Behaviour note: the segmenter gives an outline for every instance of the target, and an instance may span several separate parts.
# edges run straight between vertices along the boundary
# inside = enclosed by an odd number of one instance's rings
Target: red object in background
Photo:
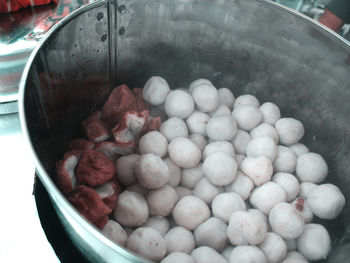
[[[327,9],[326,8],[324,13],[319,20],[320,23],[326,26],[336,32],[339,33],[344,24],[344,21],[329,10]]]
[[[56,3],[59,1],[57,0],[0,0],[0,13],[8,13],[17,11],[20,9],[25,8],[29,6],[36,6],[45,5],[51,3]]]

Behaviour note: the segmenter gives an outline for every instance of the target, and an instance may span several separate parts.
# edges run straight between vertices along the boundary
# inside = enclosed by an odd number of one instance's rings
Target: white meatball
[[[292,251],[296,250],[296,240],[294,239],[284,239],[285,242],[287,246],[287,251],[290,252],[288,251]]]
[[[228,192],[230,193],[222,193],[216,196],[212,202],[211,206],[213,215],[227,223],[229,222],[229,218],[233,212],[241,210],[245,211],[246,210],[246,206],[244,200],[238,194],[233,192]]]
[[[209,112],[213,111],[219,106],[220,102],[218,91],[213,85],[207,84],[200,84],[195,87],[192,93],[192,96],[198,109],[203,112]]]
[[[198,182],[193,191],[193,195],[194,195],[202,199],[205,203],[210,204],[215,197],[220,193],[223,192],[223,188],[218,186],[213,185],[206,177],[204,177]]]
[[[223,87],[224,88],[219,88],[218,91],[220,103],[225,105],[231,110],[232,110],[235,99],[233,94],[231,90],[227,88]]]
[[[248,199],[249,196],[251,192],[254,187],[254,184],[252,180],[245,174],[241,171],[238,171],[236,177],[232,183],[232,184],[225,186],[225,190],[229,192],[234,192],[240,195],[244,201],[245,200]]]
[[[162,263],[179,263],[177,262],[186,263],[195,263],[194,259],[189,255],[185,253],[179,252],[173,252],[164,258],[161,262]]]
[[[229,261],[230,259],[231,254],[234,248],[234,246],[230,245],[229,245],[222,251],[221,255]]]
[[[286,194],[286,202],[290,202],[296,198],[300,191],[300,187],[299,183],[297,179],[293,174],[280,172],[278,173],[277,173],[272,177],[272,181],[278,184],[285,190]]]
[[[268,214],[275,205],[279,203],[287,201],[286,200],[286,193],[282,187],[276,183],[274,182],[268,182],[254,189],[251,194],[249,200],[251,204],[253,207],[258,209],[263,212],[263,213]]]
[[[279,137],[277,132],[275,128],[271,125],[267,123],[261,123],[261,124],[252,130],[250,131],[250,135],[254,140],[254,138],[265,137],[269,137],[274,140],[275,143],[277,144],[279,140]]]
[[[135,227],[139,226],[144,223],[147,219],[149,215],[149,211],[147,203],[144,197],[139,194],[135,192],[125,191],[119,194],[117,202],[116,207],[113,212],[114,219],[119,223],[124,226],[129,227]]]
[[[244,246],[236,246],[233,250],[230,257],[230,263],[268,263],[268,262],[265,255],[258,247],[254,246],[242,245]]]
[[[181,186],[177,186],[176,188],[175,186],[175,191],[176,191],[179,198],[180,199],[185,196],[193,195],[192,194],[192,193],[191,189],[189,189],[185,187]]]
[[[187,137],[188,135],[188,130],[185,121],[177,117],[171,117],[162,123],[159,129],[160,132],[170,141],[178,137]]]
[[[230,115],[231,117],[232,112],[229,108],[229,107],[225,105],[221,105],[214,111],[209,113],[210,116],[213,117],[211,116],[226,115]]]
[[[206,130],[207,124],[210,118],[211,117],[207,114],[199,111],[195,111],[186,119],[186,123],[190,132],[200,134],[204,136],[208,135]]]
[[[278,235],[272,232],[270,232],[266,234],[266,238],[264,240],[259,246],[259,247],[264,253],[269,263],[278,263],[282,261],[286,256],[287,252],[287,246],[284,240]]]
[[[170,117],[178,117],[182,119],[186,118],[193,112],[194,108],[194,103],[193,99],[191,95],[184,91],[178,90],[173,90],[175,91],[170,91],[165,100],[164,106],[166,114]]]
[[[169,254],[173,252],[176,252],[191,253],[192,251],[195,247],[195,241],[193,233],[187,229],[183,227],[179,226],[172,228],[165,234],[164,238],[166,242],[167,246],[167,254]]]
[[[183,169],[182,168],[181,185],[183,186],[192,189],[196,186],[198,182],[202,179],[204,175],[202,169],[202,163],[199,164],[199,165],[193,168]]]
[[[227,263],[226,259],[213,249],[207,246],[200,246],[192,251],[191,255],[194,259],[196,263],[214,263],[212,262],[219,263]]]
[[[299,252],[309,260],[312,261],[320,260],[326,258],[329,253],[331,249],[331,241],[328,233],[326,229],[322,225],[316,224],[306,224],[304,230],[302,234],[297,240],[297,248]]]
[[[309,152],[301,155],[297,158],[296,170],[296,174],[299,179],[304,182],[320,183],[321,182],[325,179],[328,173],[328,167],[325,161],[322,156],[316,153]]]
[[[142,186],[137,182],[127,186],[126,189],[127,191],[131,192],[135,192],[143,196],[144,197],[148,194],[149,190],[150,189],[147,189]]]
[[[141,155],[135,154],[128,154],[130,155],[123,156],[118,159],[116,163],[116,169],[117,167],[116,176],[117,178],[120,183],[125,186],[130,185],[136,182],[136,176],[134,170],[135,163],[136,163],[140,156]]]
[[[295,143],[297,144],[290,145],[289,147],[294,153],[297,157],[301,155],[301,154],[308,153],[309,151],[309,150],[304,144],[300,143]]]
[[[338,187],[332,184],[323,184],[318,186],[308,195],[307,200],[308,205],[313,213],[317,216],[323,219],[334,219],[340,214],[343,209],[345,205],[345,197],[341,192]]]
[[[243,160],[241,164],[241,169],[246,175],[250,177],[256,186],[259,186],[269,181],[270,180],[273,173],[273,168],[272,164],[270,160],[264,156],[259,156],[261,157],[248,157]]]
[[[237,97],[234,103],[234,108],[240,107],[241,106],[250,105],[258,108],[260,106],[260,102],[258,100],[255,96],[249,94],[245,94]]]
[[[171,185],[166,184],[166,185],[158,189],[152,190],[148,193],[147,197],[147,201],[149,209],[149,214],[152,216],[168,216],[171,212],[175,205],[178,200],[178,197],[176,192],[173,187],[169,186]]]
[[[270,102],[266,102],[260,106],[260,110],[262,111],[263,117],[263,121],[271,125],[275,125],[275,124],[281,117],[281,115],[279,107],[275,104]]]
[[[149,217],[146,222],[141,226],[145,227],[149,227],[157,230],[163,237],[169,229],[170,228],[170,224],[168,219],[160,216],[156,216],[154,217]]]
[[[281,144],[288,146],[292,145],[299,142],[300,140],[304,135],[305,130],[303,125],[300,121],[293,118],[281,118],[276,122],[275,127],[279,136],[279,141],[280,139]]]
[[[180,226],[182,226],[190,230],[193,230],[199,225],[209,218],[210,214],[210,210],[205,202],[199,198],[195,196],[186,196],[180,199],[172,211],[172,215],[176,223]]]
[[[168,165],[163,161],[160,157],[153,154],[146,154],[141,156],[135,165],[135,169],[136,177],[139,183],[144,187],[148,189],[154,189],[159,188],[163,186],[168,182],[170,177]]]
[[[287,254],[286,259],[281,262],[283,263],[307,263],[309,262],[303,255],[296,251],[292,251],[288,253]]]
[[[171,159],[167,157],[167,158],[164,159],[164,162],[168,165],[169,171],[169,176],[170,176],[168,184],[172,186],[172,187],[176,187],[179,183],[181,179],[181,168],[176,165]]]
[[[232,183],[236,175],[238,166],[234,158],[227,154],[220,151],[218,151],[211,154],[204,160],[202,168],[204,175],[210,180],[212,184],[219,186],[223,186]]]
[[[170,91],[170,89],[168,84],[165,79],[162,78],[157,76],[152,76],[146,83],[142,91],[143,93],[143,99],[150,104],[155,106],[158,105],[162,104]]]
[[[304,229],[304,220],[293,207],[291,204],[283,202],[276,205],[271,211],[269,215],[269,222],[273,231],[282,237],[286,239],[294,239],[300,236]]]
[[[161,133],[157,131],[151,131],[142,136],[139,141],[139,150],[141,154],[144,154],[151,153],[161,157],[165,156],[167,153],[167,149],[168,145],[167,138]]]
[[[271,231],[270,227],[268,223],[268,219],[266,215],[264,213],[257,209],[251,208],[247,210],[250,213],[260,218],[261,222],[263,222],[262,227],[264,227],[266,230],[266,232]]]
[[[233,145],[235,151],[240,154],[245,155],[247,150],[247,147],[250,141],[251,141],[251,137],[248,132],[244,131],[245,130],[238,129],[236,134],[232,141],[231,141]]]
[[[124,246],[128,237],[127,234],[123,228],[120,224],[112,220],[109,220],[103,228],[103,233],[104,233],[112,240],[117,244],[121,246]]]
[[[274,171],[276,172],[280,172],[293,173],[295,170],[297,159],[295,155],[289,148],[284,146],[278,145],[277,148],[277,154],[275,159],[273,162]]]
[[[293,207],[297,212],[303,219],[305,223],[310,223],[313,219],[313,214],[311,210],[308,205],[308,202],[302,198],[298,197],[300,198],[295,199],[291,204]]]
[[[213,86],[212,82],[208,81],[210,80],[204,79],[198,79],[194,81],[190,84],[190,85],[188,89],[190,91],[191,95],[192,93],[196,87],[201,85],[204,84],[205,84]]]
[[[237,131],[237,126],[235,121],[232,117],[231,115],[218,115],[210,118],[207,124],[206,129],[207,135],[210,139],[222,141],[231,141],[234,137]]]
[[[228,237],[232,245],[245,245],[249,244],[254,245],[260,244],[266,237],[266,223],[263,218],[259,216],[255,213],[250,210],[246,211],[237,211],[233,213],[230,217],[227,232]]]
[[[258,138],[252,139],[247,146],[247,156],[250,157],[255,157],[264,156],[270,159],[272,163],[275,158],[277,153],[277,147],[275,142],[269,137],[260,137]]]
[[[207,144],[207,142],[203,135],[199,134],[191,134],[189,137],[189,139],[201,150],[199,151],[203,151],[205,147]]]
[[[234,109],[232,113],[232,115],[235,120],[238,127],[239,128],[244,130],[249,131],[253,129],[258,126],[261,122],[263,117],[262,118],[262,113],[259,108],[249,105],[245,105]]]
[[[232,144],[226,141],[214,141],[216,142],[209,143],[204,149],[202,155],[202,159],[204,160],[211,154],[215,152],[220,151],[225,153],[233,157],[235,157],[235,152],[233,147]]]
[[[300,191],[299,196],[305,199],[308,197],[309,193],[315,189],[318,185],[310,182],[302,182],[300,185]]]
[[[190,139],[182,137],[178,137],[178,138],[173,139],[168,146],[168,152],[171,159],[174,163],[183,168],[192,168],[198,165],[201,159],[201,152],[199,149]]]
[[[215,217],[212,217],[207,220],[201,224],[195,229],[194,234],[196,245],[197,247],[202,246],[208,246],[214,249],[218,252],[222,252],[226,245],[228,240],[227,234],[227,225],[221,220]]]
[[[135,230],[129,237],[126,244],[126,248],[127,248],[144,257],[150,260],[157,261],[162,260],[166,253],[166,243],[164,239],[158,231],[152,228],[148,227],[140,227]]]

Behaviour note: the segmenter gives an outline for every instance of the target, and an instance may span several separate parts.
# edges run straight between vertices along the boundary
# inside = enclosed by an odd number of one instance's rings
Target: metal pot
[[[55,170],[55,161],[61,158],[70,139],[79,136],[81,120],[97,108],[101,107],[109,92],[117,84],[126,83],[131,87],[141,87],[151,75],[162,75],[173,88],[184,85],[197,78],[208,78],[218,87],[225,86],[233,90],[235,95],[246,93],[254,94],[262,101],[272,101],[279,105],[283,115],[300,119],[304,124],[307,132],[303,141],[313,151],[322,154],[328,162],[330,171],[327,180],[339,186],[346,197],[350,201],[350,122],[350,47],[347,42],[310,19],[272,2],[261,0],[135,0],[122,1],[112,0],[94,3],[76,11],[58,23],[32,55],[26,67],[21,81],[20,94],[20,115],[23,133],[32,152],[39,177],[45,186],[68,233],[78,248],[91,262],[141,262],[145,261],[115,244],[80,216],[58,190],[52,180]],[[346,262],[350,256],[350,202],[348,202],[344,210],[337,220],[321,222],[329,229],[333,243],[333,249],[326,262]]]

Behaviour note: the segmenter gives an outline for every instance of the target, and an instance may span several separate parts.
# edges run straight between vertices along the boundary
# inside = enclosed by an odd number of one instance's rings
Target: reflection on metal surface
[[[32,8],[25,8],[17,12],[0,15],[0,103],[12,101],[16,101],[18,97],[18,87],[20,78],[26,62],[32,50],[37,46],[39,42],[45,35],[56,23],[69,14],[84,5],[95,1],[93,0],[61,0],[57,5],[51,4],[44,6],[40,6]]]

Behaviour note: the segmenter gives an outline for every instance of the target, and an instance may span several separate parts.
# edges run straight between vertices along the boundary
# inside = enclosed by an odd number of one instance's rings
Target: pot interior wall
[[[116,1],[94,7],[70,20],[47,40],[33,61],[26,84],[25,97],[25,109],[28,128],[35,151],[50,175],[54,173],[55,161],[62,156],[70,139],[78,136],[81,132],[79,127],[80,121],[95,109],[101,106],[111,87],[123,83],[132,87],[141,87],[151,75],[164,76],[172,88],[187,87],[190,82],[198,78],[208,78],[218,87],[229,87],[236,96],[247,93],[255,95],[263,102],[271,101],[279,105],[283,116],[296,118],[303,121],[306,131],[303,141],[311,150],[324,156],[329,166],[329,174],[327,181],[339,186],[346,198],[350,201],[350,119],[350,49],[348,45],[327,31],[290,11],[268,2],[257,0],[177,0],[131,0],[126,2]],[[346,262],[350,255],[349,245],[350,235],[349,219],[350,213],[350,202],[337,220],[322,221],[330,231],[333,242],[333,250],[327,262]]]

